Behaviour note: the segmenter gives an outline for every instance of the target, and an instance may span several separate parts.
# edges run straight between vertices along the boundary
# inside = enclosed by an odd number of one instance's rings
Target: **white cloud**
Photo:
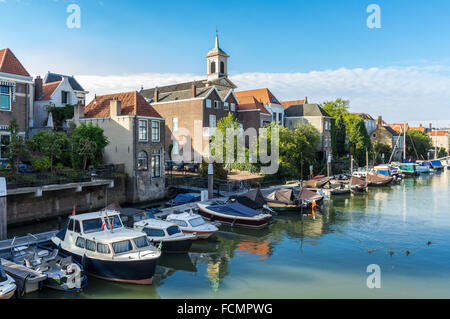
[[[362,69],[358,68],[352,69],[342,68],[335,70],[314,71],[307,73],[244,73],[231,76],[232,80],[238,85],[238,90],[261,88],[267,87],[281,100],[298,99],[307,96],[309,101],[313,103],[319,103],[341,97],[350,100],[351,111],[368,113],[375,117],[382,115],[388,122],[398,122],[406,120],[412,123],[435,121],[439,119],[439,126],[450,126],[450,114],[449,110],[450,102],[450,77],[447,66],[427,66],[425,67],[395,67]],[[205,75],[183,74],[165,74],[147,73],[141,74],[100,76],[90,75],[80,75],[76,78],[91,93],[89,99],[95,95],[134,90],[139,90],[142,85],[146,88],[193,80],[203,79]]]

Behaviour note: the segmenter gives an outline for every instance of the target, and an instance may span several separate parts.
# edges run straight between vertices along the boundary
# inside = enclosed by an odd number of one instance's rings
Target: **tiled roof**
[[[385,125],[390,127],[397,132],[400,133],[405,129],[405,124],[387,124]],[[409,125],[407,123],[406,125],[406,131],[410,130],[409,129]]]
[[[70,85],[71,85],[72,89],[76,91],[84,91],[83,87],[79,84],[73,76],[66,76],[59,74],[48,72],[44,81],[44,84],[55,82],[59,82],[63,80],[63,77],[67,77]]]
[[[285,109],[286,109],[291,106],[294,105],[300,105],[307,104],[307,99],[305,99],[301,100],[285,101],[281,102],[281,105],[283,105]]]
[[[98,96],[85,107],[85,118],[106,117],[110,117],[110,101],[116,98],[121,102],[121,115],[135,115],[153,117],[161,118],[160,114],[148,103],[142,95],[135,91],[131,92],[121,93],[101,96]]]
[[[285,117],[292,117],[311,116],[320,116],[331,117],[330,115],[317,104],[302,104],[300,105],[293,105],[286,109],[285,110]]]
[[[366,113],[354,113],[356,114],[363,118],[365,120],[375,120],[371,117],[372,116]]]
[[[427,134],[431,136],[432,137],[438,136],[443,137],[447,136],[449,135],[449,131],[445,131],[446,130],[442,131],[436,131],[428,132]]]
[[[422,126],[418,126],[420,127],[411,127],[408,129],[413,130],[417,130],[422,132],[426,132],[426,128]]]
[[[235,92],[235,94],[240,103],[241,98],[248,97],[254,97],[257,101],[261,102],[266,105],[269,104],[280,104],[280,103],[276,97],[272,94],[268,88],[264,88],[260,89],[250,90],[245,91]]]
[[[261,113],[267,114],[271,115],[265,107],[263,103],[259,101],[254,97],[250,96],[245,96],[247,97],[243,97],[239,98],[239,110],[260,110]]]
[[[5,49],[0,50],[0,72],[19,75],[24,76],[30,76],[30,75],[20,62],[9,48],[5,48]]]
[[[383,125],[384,128],[390,133],[394,136],[398,136],[399,134],[399,132],[398,132],[389,126]]]
[[[59,82],[54,82],[42,85],[42,96],[40,97],[36,97],[37,100],[41,101],[45,101],[49,100],[56,89],[60,84],[63,81],[57,81]]]

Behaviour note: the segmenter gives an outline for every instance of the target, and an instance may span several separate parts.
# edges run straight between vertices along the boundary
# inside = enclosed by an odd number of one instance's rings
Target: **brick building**
[[[159,199],[165,197],[164,161],[164,147],[165,143],[164,126],[164,119],[137,91],[131,92],[98,96],[83,109],[82,105],[75,107],[74,122],[78,125],[82,123],[91,123],[102,128],[109,141],[109,145],[104,149],[104,164],[124,164],[125,171],[129,177],[127,184],[127,202],[139,202]]]
[[[8,130],[10,122],[13,117],[17,120],[21,134],[28,136],[29,129],[28,125],[31,115],[30,113],[33,107],[33,83],[32,78],[28,72],[9,48],[0,50],[0,145],[0,159],[5,159],[5,147],[10,141],[10,136]]]
[[[218,121],[230,112],[237,118],[238,100],[233,92],[236,86],[228,77],[228,55],[220,48],[218,36],[216,34],[215,47],[206,55],[207,63],[207,78],[203,80],[188,82],[141,90],[140,92],[150,104],[165,120],[165,150],[167,155],[171,144],[173,154],[181,154],[181,150],[187,143],[192,150],[190,160],[198,159],[203,153],[210,140],[210,136]],[[190,133],[182,135],[182,129],[186,129]],[[194,129],[197,122],[198,128]]]

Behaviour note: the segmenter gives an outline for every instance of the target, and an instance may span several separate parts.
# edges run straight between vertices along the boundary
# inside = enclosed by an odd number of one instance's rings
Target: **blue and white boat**
[[[180,193],[173,199],[165,203],[166,208],[167,207],[171,207],[174,206],[183,205],[188,203],[192,203],[200,200],[200,195],[195,193],[187,193],[189,194]]]
[[[121,282],[140,284],[152,284],[157,261],[161,254],[159,250],[151,245],[145,234],[139,231],[125,228],[122,223],[119,212],[107,210],[96,212],[70,216],[67,226],[50,240],[65,254],[72,256],[75,260],[82,264],[86,273],[102,279]]]
[[[437,171],[440,171],[444,169],[444,166],[443,166],[441,161],[439,160],[431,160],[430,162],[432,166],[433,169]]]

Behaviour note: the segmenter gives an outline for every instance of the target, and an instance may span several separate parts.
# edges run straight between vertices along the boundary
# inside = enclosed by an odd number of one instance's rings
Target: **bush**
[[[34,157],[31,159],[31,163],[34,169],[35,168],[37,170],[49,170],[51,167],[51,159],[47,156],[40,156],[38,157]]]

